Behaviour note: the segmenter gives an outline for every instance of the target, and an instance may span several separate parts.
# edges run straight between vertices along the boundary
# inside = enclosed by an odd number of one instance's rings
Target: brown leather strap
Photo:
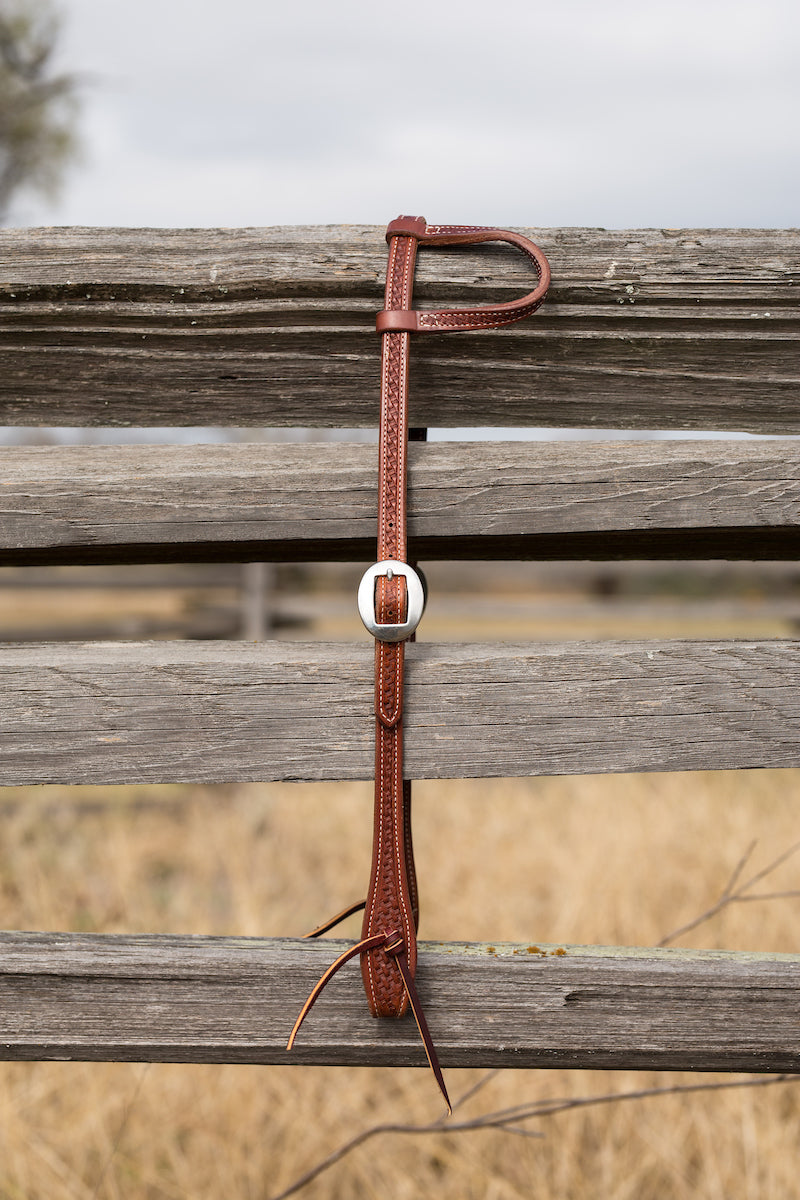
[[[404,940],[409,971],[413,977],[416,965],[416,926],[408,863],[412,844],[408,824],[410,803],[404,803],[402,718],[403,704],[404,642],[375,641],[375,794],[372,868],[361,938],[396,929]],[[407,461],[409,333],[400,331],[383,334],[382,342],[377,561],[407,562],[406,495]],[[373,1016],[400,1017],[407,1011],[409,1000],[402,976],[382,947],[361,954],[361,967],[368,1003]],[[411,303],[417,239],[401,234],[390,238],[385,294],[386,309],[407,309]],[[399,578],[377,577],[374,613],[379,624],[396,624],[404,619],[406,583]]]
[[[409,339],[412,331],[464,331],[503,325],[533,313],[542,302],[550,280],[549,264],[540,249],[520,234],[485,227],[431,226],[422,217],[399,217],[386,229],[389,248],[384,310],[376,320],[382,338],[381,411],[379,454],[378,560],[407,561],[406,480]],[[412,977],[416,963],[415,889],[411,843],[409,785],[403,783],[402,734],[404,643],[376,641],[375,657],[376,766],[374,847],[371,878],[362,932],[363,939],[394,926],[402,931]],[[524,250],[539,277],[535,290],[519,300],[494,306],[417,313],[410,309],[416,253],[419,243],[441,246],[504,240]],[[401,1016],[408,1008],[409,996],[382,947],[362,954],[361,965],[370,1011],[377,1016]],[[404,582],[378,577],[376,592],[376,619],[380,624],[403,621]]]
[[[411,605],[414,579],[400,573],[407,561],[406,496],[407,465],[409,345],[411,332],[464,331],[501,326],[528,316],[540,306],[549,285],[550,273],[545,255],[528,239],[516,233],[482,227],[428,225],[423,217],[398,217],[387,229],[389,252],[384,311],[377,316],[377,327],[382,336],[377,565],[364,576],[370,590],[374,575],[374,598],[370,593],[368,607],[374,603],[374,621],[363,618],[375,635],[375,792],[373,858],[361,940],[337,958],[312,991],[293,1028],[289,1049],[303,1020],[333,973],[358,954],[370,1010],[374,1016],[401,1017],[411,1005],[433,1072],[450,1108],[436,1053],[415,986],[416,936],[419,914],[410,824],[411,785],[403,776],[404,640],[394,640],[382,626],[403,625]],[[446,246],[489,241],[505,241],[525,251],[537,274],[536,289],[519,300],[493,306],[416,312],[411,307],[416,252],[419,243]],[[356,904],[306,936],[317,936],[360,907]],[[396,636],[410,641],[406,630],[395,630]]]

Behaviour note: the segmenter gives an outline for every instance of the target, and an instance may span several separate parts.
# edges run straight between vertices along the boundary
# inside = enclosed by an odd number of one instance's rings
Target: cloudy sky
[[[421,212],[433,221],[505,225],[698,226],[797,226],[800,181],[800,7],[796,0],[548,0],[398,4],[356,0],[159,0],[59,0],[64,19],[60,65],[83,76],[83,161],[73,169],[58,200],[24,200],[15,214],[19,223],[180,226],[214,226],[346,222],[383,224],[400,211]]]

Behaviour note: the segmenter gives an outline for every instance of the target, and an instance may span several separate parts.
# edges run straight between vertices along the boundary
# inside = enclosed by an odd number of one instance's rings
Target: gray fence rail
[[[10,425],[311,425],[353,428],[377,423],[378,356],[372,318],[381,301],[386,246],[378,228],[340,228],[211,231],[0,230],[0,422]],[[533,230],[553,267],[553,293],[538,318],[512,330],[420,340],[414,359],[412,424],[447,426],[577,425],[604,428],[742,431],[798,435],[800,231]],[[371,774],[371,647],[360,644],[136,642],[5,646],[1,654],[0,783],[365,778]],[[797,765],[800,761],[800,660],[796,642],[766,640],[414,645],[408,652],[408,769],[411,776],[446,777]],[[408,520],[415,555],[441,559],[719,559],[793,561],[798,557],[800,452],[793,441],[726,441],[580,444],[416,444],[412,446]],[[0,565],[22,567],[58,564],[372,559],[375,517],[375,450],[362,446],[241,444],[185,447],[6,447],[0,451]],[[481,947],[423,946],[419,981],[445,1063],[454,1065],[648,1067],[765,1071],[796,1070],[800,959],[790,956],[564,947]],[[0,1056],[282,1062],[287,1023],[332,948],[277,940],[5,934],[0,939]],[[322,1000],[294,1061],[419,1063],[421,1052],[409,1023],[365,1021],[357,981],[344,978]],[[421,255],[418,293],[422,305],[509,297],[526,287],[525,270],[499,248]]]

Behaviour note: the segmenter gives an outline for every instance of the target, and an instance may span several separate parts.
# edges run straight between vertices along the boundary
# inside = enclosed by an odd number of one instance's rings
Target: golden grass
[[[772,771],[417,784],[415,791],[415,836],[423,896],[423,936],[432,938],[650,944],[712,904],[749,842],[758,839],[751,870],[764,866],[800,837],[800,772]],[[0,920],[6,928],[296,935],[364,890],[368,868],[371,798],[369,785],[325,785],[7,790],[0,791]],[[0,1065],[0,1199],[87,1200],[92,1197],[156,1200],[170,1197],[267,1199],[358,1129],[378,1121],[425,1122],[440,1112],[435,1089],[424,1071],[60,1063]],[[588,1108],[533,1123],[546,1137],[528,1141],[495,1132],[417,1137],[383,1135],[346,1158],[302,1193],[310,1199],[335,1197],[581,1200],[795,1197],[800,1088],[779,1087],[660,1098]],[[711,1078],[632,1073],[505,1071],[480,1094],[464,1115],[549,1096],[583,1096]],[[797,899],[732,905],[682,940],[685,945],[796,952]],[[763,885],[769,890],[798,888],[798,863],[790,859]],[[450,1090],[457,1095],[481,1073],[449,1071]]]

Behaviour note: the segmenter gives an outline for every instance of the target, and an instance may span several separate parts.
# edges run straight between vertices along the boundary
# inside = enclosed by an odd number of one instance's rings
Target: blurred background
[[[512,226],[796,227],[800,174],[800,11],[795,0],[664,0],[437,2],[411,8],[351,1],[217,0],[0,0],[0,225],[229,226],[316,223],[384,223],[399,212],[423,212],[432,220]],[[654,944],[711,907],[740,867],[740,883],[763,871],[772,900],[728,905],[680,940],[682,945],[797,952],[797,865],[799,779],[795,770],[419,784],[414,832],[425,891],[424,935],[431,938]],[[0,789],[0,925],[12,928],[293,936],[352,899],[369,871],[370,785]],[[267,1200],[350,1134],[376,1120],[419,1121],[439,1115],[421,1072],[53,1063],[0,1065],[0,1195],[52,1200],[242,1196]],[[441,1196],[443,1200],[789,1198],[796,1196],[797,1093],[764,1089],[689,1099],[677,1096],[583,1109],[537,1127],[544,1139],[524,1141],[497,1132],[391,1140],[362,1148],[304,1192],[308,1197]],[[792,563],[581,563],[425,564],[432,592],[422,636],[437,640],[796,636],[800,617],[800,571]],[[0,569],[0,641],[72,638],[361,638],[353,591],[364,564],[252,564]],[[548,1096],[578,1097],[694,1081],[694,1077],[582,1072],[504,1072],[481,1097],[485,1109]],[[0,429],[0,443],[165,440],[166,431],[33,429]],[[193,441],[310,436],[303,431],[207,429],[170,434]],[[662,437],[663,432],[533,430],[525,437]],[[476,1072],[450,1072],[456,1094],[475,1082]]]

